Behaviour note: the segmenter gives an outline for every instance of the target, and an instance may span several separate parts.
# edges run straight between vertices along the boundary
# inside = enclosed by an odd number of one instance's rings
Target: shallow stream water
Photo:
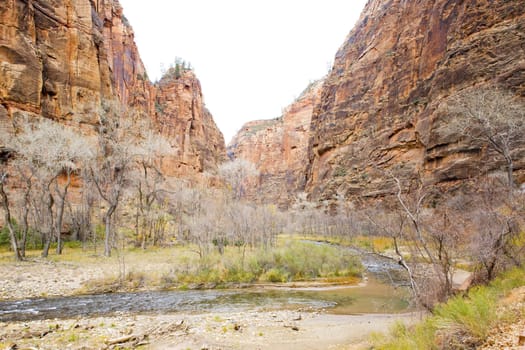
[[[266,311],[288,309],[295,310],[300,309],[313,311],[322,309],[330,313],[343,314],[376,313],[393,313],[406,311],[409,305],[406,291],[372,280],[365,286],[325,288],[253,288],[230,290],[157,291],[153,292],[121,293],[54,298],[42,298],[5,302],[0,302],[0,321],[14,321],[108,315],[118,313],[154,313],[187,312],[191,313],[210,312]]]
[[[255,287],[242,289],[216,290],[164,291],[75,296],[69,297],[24,299],[16,301],[0,302],[0,321],[20,321],[41,319],[72,318],[87,316],[97,316],[118,314],[186,312],[191,313],[218,312],[266,311],[285,309],[320,310],[336,314],[393,313],[409,311],[408,291],[403,287],[399,267],[391,261],[371,256],[362,256],[362,260],[367,270],[367,283],[359,286],[319,288],[299,288]]]

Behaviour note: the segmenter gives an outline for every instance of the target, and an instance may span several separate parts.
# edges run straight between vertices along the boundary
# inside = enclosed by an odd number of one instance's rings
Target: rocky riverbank
[[[373,331],[385,332],[394,321],[402,319],[410,323],[418,319],[416,315],[368,315],[352,316],[330,315],[303,310],[291,311],[287,310],[274,312],[254,312],[199,314],[139,315],[122,315],[69,320],[54,320],[7,323],[0,323],[0,343],[9,349],[40,349],[111,349],[126,348],[163,349],[353,349],[360,349],[366,345],[369,334]]]

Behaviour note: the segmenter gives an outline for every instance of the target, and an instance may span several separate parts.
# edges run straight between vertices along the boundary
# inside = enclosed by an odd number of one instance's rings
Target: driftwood
[[[13,343],[9,343],[5,349],[6,350],[16,350],[20,349],[17,344]],[[38,350],[37,348],[33,347],[25,347],[22,349],[27,350]]]
[[[46,336],[51,333],[53,333],[54,329],[47,329],[39,328],[41,329],[29,330],[25,331],[21,338],[25,339],[40,338],[40,339],[45,337]]]
[[[525,347],[525,332],[521,333],[518,337],[518,345],[523,347],[524,345]]]
[[[136,341],[141,337],[133,334],[132,334],[130,335],[129,335],[118,338],[107,340],[106,343],[108,345],[115,345],[125,343],[132,341]]]
[[[299,331],[299,327],[295,325],[284,325],[285,328],[289,328],[293,330],[294,331]]]
[[[168,325],[168,327],[159,326],[151,328],[143,334],[131,334],[123,336],[118,338],[110,339],[105,341],[106,347],[110,349],[121,344],[128,343],[132,343],[133,347],[134,346],[146,345],[150,343],[148,342],[149,335],[161,335],[167,333],[172,333],[178,330],[182,331],[187,332],[190,326],[185,325],[183,319],[181,322]]]

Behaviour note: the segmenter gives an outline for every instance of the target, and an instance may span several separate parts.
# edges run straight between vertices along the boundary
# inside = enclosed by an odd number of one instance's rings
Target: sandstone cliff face
[[[287,208],[294,199],[297,192],[304,190],[306,175],[308,151],[308,144],[310,136],[310,126],[314,105],[319,102],[322,81],[318,81],[311,84],[296,101],[284,110],[283,116],[278,119],[254,121],[245,124],[233,139],[228,147],[229,157],[245,159],[255,164],[260,174],[256,184],[248,189],[246,196],[250,199],[266,203],[276,204],[283,208]]]
[[[223,136],[217,127],[210,113],[204,105],[200,83],[191,71],[186,71],[178,78],[167,75],[160,80],[155,87],[155,115],[154,120],[161,134],[165,136],[175,149],[175,154],[167,158],[163,165],[167,176],[181,176],[211,171],[226,159],[225,145]]]
[[[178,162],[192,165],[185,168],[190,176],[207,168],[213,168],[224,153],[224,142],[209,113],[205,110],[199,83],[193,75],[189,80],[188,98],[178,90],[166,88],[165,84],[160,84],[158,91],[149,81],[135,44],[133,31],[123,14],[118,0],[5,0],[0,3],[0,124],[6,127],[12,119],[19,115],[43,116],[81,129],[86,133],[91,133],[97,120],[96,113],[103,100],[119,100],[122,104],[139,109],[145,115],[169,125],[166,129],[166,137],[174,136],[176,140],[170,140],[178,153],[174,156],[171,166],[178,167]],[[155,106],[161,104],[169,113],[158,118]],[[195,127],[191,133],[186,130],[189,119]],[[192,108],[182,106],[191,100]],[[208,149],[208,136],[212,141]],[[183,138],[177,136],[187,135]]]
[[[393,172],[401,178],[408,178],[420,173],[426,182],[449,186],[485,171],[497,170],[501,164],[488,160],[486,150],[457,142],[457,136],[445,133],[442,127],[447,115],[442,106],[459,91],[467,87],[487,85],[503,86],[525,97],[525,7],[521,0],[501,1],[475,0],[457,1],[439,0],[428,2],[412,0],[370,0],[356,25],[336,55],[334,66],[323,87],[321,100],[313,115],[307,190],[316,198],[332,199],[337,190],[352,196],[378,197],[392,193],[393,187],[384,172]],[[525,164],[520,161],[516,175],[521,176]]]
[[[114,11],[102,11],[113,4],[100,4],[101,15],[108,14],[109,18],[101,17],[89,1],[64,0],[60,1],[30,1],[8,0],[0,4],[1,27],[0,55],[2,67],[0,77],[3,83],[0,87],[0,94],[3,106],[9,110],[16,109],[27,111],[57,120],[91,124],[95,122],[92,113],[95,106],[100,105],[101,99],[111,99],[114,93],[110,65],[113,54],[117,57],[120,53],[109,51],[111,38],[103,36],[110,34],[113,21]]]

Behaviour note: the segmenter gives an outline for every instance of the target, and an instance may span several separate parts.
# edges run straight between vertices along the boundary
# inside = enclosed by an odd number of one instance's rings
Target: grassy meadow
[[[101,247],[84,246],[68,241],[61,255],[50,255],[46,261],[55,264],[73,264],[85,269],[100,269],[104,271],[103,276],[95,278],[86,283],[81,291],[85,293],[148,289],[173,289],[230,287],[236,284],[313,282],[343,284],[355,284],[360,280],[363,268],[358,257],[342,246],[323,244],[286,236],[278,239],[275,247],[260,248],[225,246],[222,254],[215,247],[202,256],[198,254],[198,248],[192,245],[177,245],[167,248],[159,248],[151,247],[145,250],[138,248],[119,249],[111,258],[103,257]],[[12,264],[12,254],[5,248],[0,254],[0,265]],[[27,258],[29,262],[41,259],[39,251],[27,251]]]

